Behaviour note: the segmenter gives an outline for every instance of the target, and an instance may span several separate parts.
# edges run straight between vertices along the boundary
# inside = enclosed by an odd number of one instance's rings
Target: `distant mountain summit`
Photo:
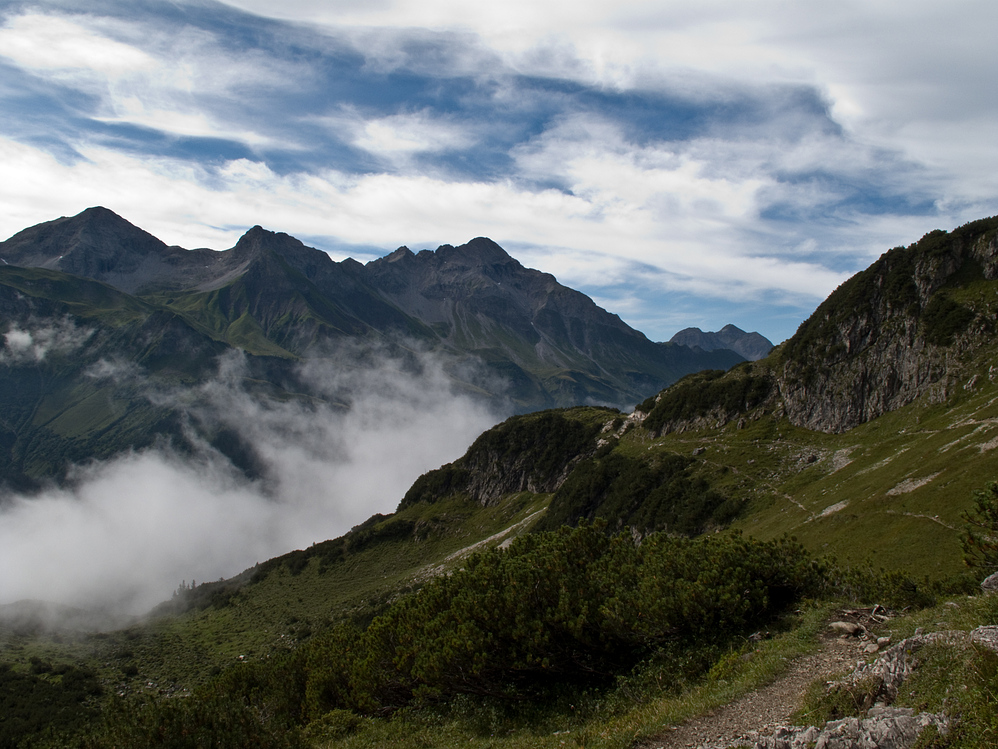
[[[748,333],[729,323],[718,332],[705,332],[695,327],[687,328],[678,332],[671,338],[669,342],[691,347],[697,347],[706,351],[725,349],[733,350],[747,360],[756,361],[768,355],[773,347],[773,343],[757,332]]]
[[[473,356],[501,377],[517,410],[591,403],[628,405],[684,375],[705,368],[727,368],[744,358],[730,350],[654,343],[582,294],[558,283],[552,275],[524,267],[493,241],[480,237],[458,247],[447,245],[415,253],[404,247],[365,266],[351,259],[340,262],[292,237],[254,226],[229,251],[189,250],[169,246],[105,208],[94,207],[70,218],[62,218],[26,229],[0,245],[0,258],[10,266],[45,268],[99,281],[176,313],[214,339],[255,354],[296,358],[324,342],[353,338],[406,338],[460,357]]]
[[[189,274],[189,268],[211,261],[212,254],[208,251],[195,251],[193,256],[181,248],[169,247],[152,235],[136,227],[105,207],[92,207],[73,217],[64,217],[25,229],[0,244],[0,257],[6,265],[54,270],[105,282],[127,293],[134,293],[149,284],[149,279]]]

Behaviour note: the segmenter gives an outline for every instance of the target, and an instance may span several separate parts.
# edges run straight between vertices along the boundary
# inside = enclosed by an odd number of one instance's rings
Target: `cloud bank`
[[[439,360],[422,353],[405,359],[367,352],[348,367],[327,358],[307,362],[302,377],[323,397],[281,402],[247,389],[244,363],[238,355],[223,358],[217,378],[192,391],[154,391],[158,401],[185,408],[192,426],[193,453],[162,446],[75,468],[66,488],[51,488],[34,497],[6,496],[0,506],[0,604],[30,598],[139,615],[164,599],[184,580],[206,581],[234,575],[259,561],[339,535],[376,513],[392,512],[413,481],[424,472],[459,457],[477,436],[499,418],[479,403],[456,393]],[[199,438],[205,427],[232,429],[250,447],[263,471],[251,481]],[[93,376],[137,377],[110,365]]]

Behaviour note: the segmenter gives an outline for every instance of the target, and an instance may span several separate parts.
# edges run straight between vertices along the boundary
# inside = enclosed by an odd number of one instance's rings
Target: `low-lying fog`
[[[249,481],[220,454],[206,446],[184,455],[168,446],[122,455],[112,460],[74,468],[68,487],[50,489],[35,497],[6,497],[0,519],[0,604],[31,598],[88,608],[102,607],[121,613],[140,614],[169,597],[182,581],[207,581],[231,576],[265,559],[338,536],[377,512],[392,512],[417,476],[459,457],[480,433],[502,418],[468,396],[456,393],[439,360],[423,353],[416,367],[388,356],[366,357],[367,365],[344,368],[327,359],[314,359],[302,369],[314,392],[347,397],[348,409],[322,402],[252,398],[243,385],[243,358],[231,355],[221,362],[218,377],[195,391],[156,393],[150,396],[189,410],[192,425],[214,419],[247,439],[265,468],[264,477]],[[95,376],[137,377],[137,371],[106,364]]]

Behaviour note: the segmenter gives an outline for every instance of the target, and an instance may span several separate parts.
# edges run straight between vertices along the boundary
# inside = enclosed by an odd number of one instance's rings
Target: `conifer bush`
[[[190,698],[121,705],[108,713],[91,746],[299,746],[302,727],[310,738],[345,735],[367,724],[367,717],[389,716],[402,709],[460,702],[527,707],[612,690],[646,664],[665,658],[678,679],[694,679],[746,634],[765,625],[803,599],[819,596],[826,588],[826,571],[793,540],[762,542],[731,532],[692,539],[653,534],[637,544],[629,532],[608,536],[602,521],[523,536],[507,547],[469,556],[463,569],[431,580],[415,594],[399,599],[365,628],[347,621],[325,629],[295,651],[263,662],[238,664],[197,690]]]
[[[363,714],[385,714],[407,705],[449,698],[462,694],[521,701],[567,685],[577,689],[608,685],[658,649],[669,646],[698,646],[720,643],[755,628],[801,598],[818,595],[824,584],[825,572],[795,541],[759,542],[734,534],[719,534],[694,540],[655,534],[637,546],[628,533],[609,537],[599,523],[523,537],[509,547],[471,556],[463,570],[431,581],[418,593],[399,602],[364,630],[342,628],[312,644],[308,659],[307,690],[310,716],[319,716],[332,709],[348,709]]]

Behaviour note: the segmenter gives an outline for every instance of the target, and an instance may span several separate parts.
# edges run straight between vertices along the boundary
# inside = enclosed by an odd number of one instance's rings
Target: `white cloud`
[[[233,5],[327,27],[335,43],[352,39],[370,67],[420,64],[418,49],[433,50],[424,65],[454,66],[454,75],[497,75],[494,106],[523,104],[509,71],[540,73],[647,93],[655,90],[721,106],[745,96],[773,109],[754,123],[722,122],[691,140],[635,143],[610,119],[568,115],[511,153],[516,167],[507,180],[455,178],[415,157],[477,146],[491,125],[422,109],[369,119],[344,102],[298,117],[381,159],[389,174],[351,174],[323,167],[321,154],[304,174],[249,160],[228,161],[215,168],[172,159],[129,155],[85,142],[72,143],[84,160],[64,165],[27,146],[0,140],[0,196],[6,199],[0,230],[8,231],[103,203],[171,244],[230,247],[245,228],[258,223],[293,234],[370,247],[429,246],[482,235],[535,252],[536,263],[568,284],[596,289],[646,266],[649,288],[692,290],[716,298],[761,299],[769,295],[815,304],[843,278],[891,245],[910,241],[934,226],[950,227],[998,209],[998,151],[993,144],[995,105],[979,93],[997,66],[981,35],[991,7],[968,1],[955,13],[918,1],[902,10],[884,2],[855,7],[789,6],[769,0],[750,6],[725,2],[683,3],[514,2],[513,6],[457,6],[450,0],[330,4],[290,1],[279,5],[243,0]],[[145,55],[133,70],[63,52],[102,83],[103,122],[136,124],[179,135],[225,137],[259,148],[307,149],[292,127],[281,141],[243,111],[222,115],[215,103],[268,94],[290,81],[321,77],[300,59],[268,57],[263,48],[235,50],[213,32],[190,28],[165,30],[89,16],[61,17],[28,14],[10,19],[6,28],[25,31],[20,65],[40,58],[45,18],[64,24],[64,36],[91,50],[106,40]],[[876,197],[936,206],[940,217],[864,215],[864,208],[835,207],[862,192],[869,179]],[[839,133],[819,109],[786,102],[775,84],[792,84],[825,94],[831,114],[845,127]],[[790,218],[782,222],[763,218],[773,206]],[[523,179],[564,189],[527,190]],[[808,179],[808,171],[830,174],[834,179]]]
[[[463,127],[435,117],[429,112],[424,111],[416,113],[393,115],[388,117],[367,121],[363,126],[362,132],[354,139],[354,145],[377,154],[408,154],[426,152],[438,152],[468,148],[474,144],[474,139]]]
[[[998,6],[988,0],[966,0],[948,5],[926,0],[900,4],[891,0],[849,4],[787,3],[777,0],[743,3],[726,0],[603,3],[599,0],[513,0],[509,3],[469,5],[458,0],[402,0],[328,5],[307,0],[291,0],[277,6],[264,0],[229,0],[228,4],[270,17],[291,19],[344,33],[351,28],[433,29],[470,31],[482,40],[482,59],[491,50],[510,68],[530,74],[553,75],[623,89],[664,89],[690,96],[769,83],[805,84],[827,93],[831,114],[860,141],[902,151],[912,159],[948,169],[953,175],[949,188],[958,190],[962,174],[970,170],[976,184],[963,187],[978,199],[998,193],[998,149],[982,127],[960,136],[962,123],[984,122],[994,131],[998,106],[985,92],[998,73],[998,51],[991,34],[998,20]],[[953,141],[967,143],[972,133],[973,147],[952,148]]]
[[[69,318],[57,322],[42,324],[30,320],[22,327],[18,324],[12,323],[3,337],[5,346],[0,347],[0,363],[5,365],[42,362],[51,355],[64,356],[72,353],[84,345],[93,333],[93,329],[80,328]]]
[[[147,128],[177,136],[218,138],[242,142],[252,146],[274,145],[274,139],[252,131],[221,127],[213,119],[201,112],[184,112],[166,109],[151,108],[145,101],[133,96],[127,96],[117,100],[115,104],[116,115],[112,116],[94,117],[96,121],[112,124],[129,124]]]
[[[236,97],[250,84],[256,93],[286,87],[289,80],[307,78],[308,70],[267,59],[254,52],[235,54],[223,51],[214,35],[187,27],[174,35],[138,24],[85,15],[67,16],[31,12],[9,18],[0,30],[0,54],[39,76],[77,87],[96,97],[99,103],[94,120],[111,124],[130,124],[178,136],[209,137],[236,140],[255,147],[275,144],[273,137],[224,121],[204,106],[207,101]]]
[[[0,505],[0,604],[29,597],[88,607],[108,606],[138,614],[167,598],[182,580],[211,580],[234,575],[258,562],[341,534],[376,513],[392,512],[418,475],[459,457],[473,440],[498,419],[482,405],[454,392],[437,359],[417,354],[405,364],[392,357],[368,351],[364,367],[355,362],[361,357],[314,359],[304,374],[320,391],[350,405],[346,410],[327,405],[276,402],[250,396],[242,387],[243,370],[239,356],[224,361],[218,378],[197,390],[158,394],[159,401],[191,409],[192,418],[236,430],[267,468],[263,480],[249,482],[209,448],[193,459],[162,449],[152,449],[75,469],[68,489],[48,489],[35,498],[5,497]],[[141,386],[141,378],[135,370],[125,373]]]
[[[112,78],[134,75],[138,72],[157,70],[159,63],[140,49],[111,39],[67,17],[52,14],[28,13],[10,18],[0,29],[0,56],[7,57],[23,67],[58,76],[68,76],[93,73]]]
[[[93,204],[103,204],[172,245],[229,248],[247,227],[259,224],[296,235],[337,237],[340,241],[392,248],[405,244],[418,248],[465,241],[475,236],[543,248],[547,258],[538,266],[572,286],[627,271],[629,263],[643,263],[664,271],[660,281],[667,285],[678,276],[691,279],[682,286],[717,296],[756,296],[771,290],[820,299],[842,280],[842,274],[812,262],[771,262],[785,243],[797,244],[802,238],[769,234],[754,239],[760,191],[772,185],[749,173],[707,174],[715,165],[693,149],[688,153],[651,149],[639,154],[558,142],[528,158],[561,163],[575,194],[552,189],[528,192],[509,182],[452,182],[424,176],[378,174],[355,176],[329,171],[311,175],[277,175],[262,164],[239,160],[211,172],[185,163],[162,159],[138,159],[101,148],[82,149],[87,161],[64,166],[30,148],[0,139],[0,196],[10,208],[7,231],[54,217],[39,213],[39,206],[63,205],[68,215]],[[589,252],[591,272],[582,277],[575,275],[576,263],[560,265],[557,258],[572,252]],[[861,241],[882,250],[894,240],[873,232]],[[34,209],[34,221],[23,220]],[[153,206],[148,195],[158,196]]]

